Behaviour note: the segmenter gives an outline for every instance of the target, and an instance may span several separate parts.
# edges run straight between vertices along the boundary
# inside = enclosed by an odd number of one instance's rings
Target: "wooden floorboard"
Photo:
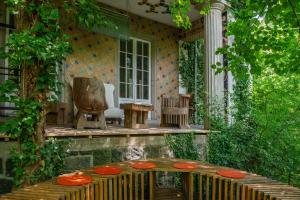
[[[211,131],[199,129],[190,129],[168,128],[157,128],[137,129],[133,129],[118,127],[108,127],[108,130],[92,129],[79,130],[72,128],[56,127],[46,128],[46,132],[45,136],[48,137],[87,137],[91,136],[95,137],[108,136],[130,136],[151,135],[158,135],[173,134],[177,134],[194,133],[197,135],[206,135]]]

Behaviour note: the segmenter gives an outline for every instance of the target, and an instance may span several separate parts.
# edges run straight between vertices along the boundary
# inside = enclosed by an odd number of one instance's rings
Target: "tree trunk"
[[[27,176],[34,174],[37,169],[42,165],[43,161],[41,157],[41,154],[40,149],[44,146],[45,142],[44,133],[45,135],[45,122],[46,114],[47,110],[46,109],[48,104],[47,99],[46,92],[38,93],[36,90],[37,82],[37,78],[39,73],[40,67],[38,66],[29,66],[24,64],[22,67],[21,84],[21,90],[22,98],[25,99],[34,100],[34,101],[42,103],[42,107],[39,113],[38,112],[40,121],[36,124],[36,126],[35,131],[32,138],[33,142],[38,145],[39,149],[35,152],[37,157],[41,158],[41,159],[29,166],[25,166],[26,175],[25,180],[21,186],[21,187],[25,187],[29,185],[30,185],[31,179]],[[22,151],[22,149],[19,150]]]

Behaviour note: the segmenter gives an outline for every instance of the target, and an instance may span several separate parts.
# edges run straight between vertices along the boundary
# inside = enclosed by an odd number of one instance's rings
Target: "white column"
[[[211,114],[211,105],[219,105],[222,113],[224,110],[224,73],[215,74],[215,70],[210,67],[214,64],[216,64],[219,62],[223,65],[223,55],[216,55],[215,53],[217,49],[223,46],[222,25],[222,11],[225,7],[223,3],[216,2],[212,3],[210,12],[205,16],[204,35],[205,33],[205,72],[206,106],[206,111]],[[209,123],[207,118],[205,121],[205,128],[209,128]]]

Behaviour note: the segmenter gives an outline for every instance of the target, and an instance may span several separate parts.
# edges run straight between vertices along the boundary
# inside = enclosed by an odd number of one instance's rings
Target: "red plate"
[[[117,167],[107,166],[103,166],[105,167],[99,167],[94,169],[94,172],[101,175],[116,175],[121,173],[122,171],[123,170]]]
[[[174,163],[173,167],[179,169],[195,169],[199,167],[195,164],[193,163],[181,162],[177,162],[179,163]]]
[[[217,174],[224,177],[237,179],[241,179],[245,178],[246,174],[243,172],[237,170],[225,169],[219,169],[217,172]]]
[[[62,176],[58,177],[57,182],[58,184],[68,186],[79,186],[89,184],[92,182],[92,177],[84,175],[72,175],[70,176]]]
[[[138,169],[152,169],[156,167],[156,164],[151,162],[135,162],[132,166],[133,168]]]

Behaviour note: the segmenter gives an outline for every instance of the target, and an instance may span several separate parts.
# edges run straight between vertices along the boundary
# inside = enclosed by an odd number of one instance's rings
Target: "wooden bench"
[[[92,169],[81,170],[87,175],[92,176],[93,180],[91,184],[83,186],[64,186],[56,184],[55,179],[25,188],[17,190],[11,193],[0,196],[0,200],[114,200],[118,199],[137,200],[162,200],[175,199],[196,200],[204,199],[211,200],[224,199],[231,200],[280,200],[284,199],[293,200],[300,200],[300,189],[273,180],[256,174],[246,173],[246,177],[242,179],[234,179],[223,177],[217,174],[217,170],[225,168],[203,162],[182,160],[178,159],[149,159],[148,161],[156,163],[156,168],[147,170],[138,170],[131,167],[132,161],[113,163],[109,165],[121,168],[123,171],[121,174],[109,176],[102,176],[94,173]],[[161,172],[181,173],[185,178],[183,184],[184,188],[182,194],[179,190],[165,189],[159,188],[156,183],[157,174],[155,174]],[[194,162],[200,167],[196,169],[177,169],[172,167],[175,162]]]

